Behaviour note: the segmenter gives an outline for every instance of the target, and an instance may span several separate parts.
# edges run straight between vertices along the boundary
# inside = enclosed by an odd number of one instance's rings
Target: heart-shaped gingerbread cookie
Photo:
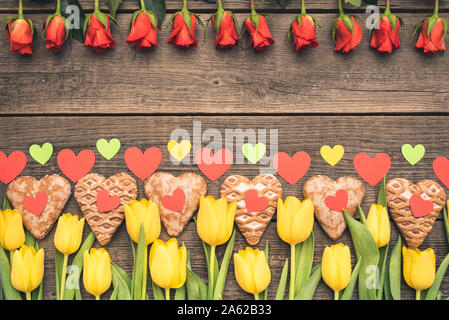
[[[429,232],[431,231],[439,213],[445,205],[446,197],[445,191],[437,182],[430,180],[423,180],[415,184],[406,179],[398,178],[389,180],[386,184],[387,198],[387,203],[392,217],[406,241],[409,248],[414,249],[419,247],[425,239]],[[418,203],[417,206],[424,204],[424,209],[427,207],[425,202],[431,202],[433,209],[422,213],[415,210],[413,203],[415,199],[411,199],[415,197]],[[421,199],[416,196],[417,194]]]
[[[282,185],[278,179],[271,174],[261,174],[251,180],[246,177],[237,175],[232,175],[226,178],[221,187],[220,192],[221,197],[225,198],[230,202],[236,201],[237,205],[235,220],[239,229],[242,233],[248,243],[253,246],[258,244],[268,224],[271,220],[275,212],[277,205],[277,199],[282,196]],[[260,211],[249,212],[247,208],[253,208]]]
[[[29,176],[22,176],[17,178],[8,185],[7,192],[7,196],[13,207],[21,213],[24,225],[36,239],[43,239],[51,229],[63,209],[71,194],[71,187],[69,182],[64,178],[56,174],[48,175],[39,180]]]
[[[134,178],[123,172],[113,175],[107,179],[102,175],[95,173],[91,173],[80,179],[75,187],[75,197],[87,221],[100,244],[104,246],[108,244],[112,238],[115,232],[123,221],[125,216],[123,206],[130,203],[132,199],[136,199],[138,194],[137,184]],[[110,211],[100,211],[98,207],[102,208],[106,208]],[[114,201],[118,197],[121,201]]]
[[[201,196],[205,196],[207,192],[207,185],[204,179],[200,176],[194,173],[183,173],[177,177],[165,172],[157,172],[148,178],[144,184],[144,189],[146,197],[158,205],[161,220],[169,235],[174,237],[179,236],[197,209],[199,204],[199,200]]]
[[[322,227],[329,237],[333,240],[337,240],[346,228],[346,224],[343,213],[333,206],[337,203],[341,204],[341,198],[347,199],[347,203],[345,207],[349,214],[354,215],[358,205],[362,202],[365,194],[364,184],[357,179],[352,177],[340,177],[335,181],[326,176],[314,176],[304,183],[303,191],[304,197],[312,200],[315,208],[315,216]]]

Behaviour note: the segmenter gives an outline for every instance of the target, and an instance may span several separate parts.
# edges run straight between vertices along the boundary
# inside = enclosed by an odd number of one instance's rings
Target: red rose
[[[261,51],[265,51],[270,45],[274,44],[274,40],[268,27],[266,19],[264,16],[257,13],[253,10],[250,17],[245,20],[245,26],[250,35],[251,41],[250,46],[253,46],[256,50]]]
[[[239,39],[236,30],[236,22],[232,12],[223,10],[219,8],[217,12],[212,18],[212,23],[214,27],[215,35],[215,47],[218,49],[231,48],[236,45]]]
[[[65,20],[62,16],[55,15],[49,18],[49,22],[46,20],[44,28],[45,28],[45,33],[46,49],[52,51],[56,53],[61,51],[64,42],[67,37],[67,32],[65,24]]]
[[[444,30],[444,25],[443,18],[436,16],[432,16],[432,17],[425,19],[422,24],[420,33],[417,41],[415,45],[415,49],[422,49],[425,54],[429,55],[433,55],[439,51],[445,51],[446,49],[444,41],[446,34]],[[428,32],[427,27],[427,23],[433,24],[431,23],[435,22],[434,26]],[[433,19],[437,22],[431,20]]]
[[[10,20],[7,26],[7,34],[10,44],[10,49],[12,52],[16,52],[21,55],[27,54],[32,55],[32,46],[33,40],[34,28],[28,20],[21,18]]]
[[[337,18],[336,23],[334,27],[334,32],[335,36],[334,40],[336,41],[335,51],[348,52],[352,50],[361,42],[362,36],[362,29],[353,16],[344,15]]]
[[[92,14],[88,18],[87,27],[85,33],[85,39],[84,46],[88,47],[92,47],[94,51],[98,53],[102,53],[111,48],[114,48],[116,44],[116,40],[112,37],[111,33],[110,24],[110,19],[107,15],[97,11]],[[97,17],[97,15],[101,15],[100,19],[104,20],[107,23],[103,24]]]
[[[182,49],[188,48],[193,46],[197,47],[198,41],[195,36],[195,29],[197,21],[196,16],[187,11],[186,18],[189,21],[185,21],[183,13],[181,12],[176,13],[173,21],[173,25],[171,34],[169,38],[168,43],[174,44],[177,48]]]
[[[131,23],[131,29],[126,41],[133,46],[137,46],[140,50],[144,50],[149,48],[153,46],[157,46],[157,21],[155,16],[151,12],[145,11],[141,11],[136,14]]]
[[[318,42],[316,41],[315,32],[315,22],[311,16],[306,14],[299,14],[293,22],[291,28],[293,39],[293,43],[296,51],[298,51],[302,48],[314,48],[318,46]]]
[[[384,53],[386,52],[391,53],[395,49],[399,48],[400,44],[399,35],[399,30],[400,22],[396,16],[392,15],[383,15],[379,21],[378,27],[377,29],[373,29],[371,43],[371,47],[377,49],[377,53]]]

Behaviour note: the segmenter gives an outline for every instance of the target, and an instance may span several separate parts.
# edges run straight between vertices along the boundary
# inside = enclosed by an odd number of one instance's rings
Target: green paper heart
[[[96,144],[97,149],[98,151],[105,159],[110,160],[117,154],[121,146],[121,145],[120,141],[116,138],[112,138],[109,142],[105,139],[99,139]]]
[[[266,151],[266,147],[264,143],[258,143],[255,145],[253,145],[249,143],[246,143],[242,145],[242,152],[245,157],[249,161],[253,164],[255,164],[264,156]]]
[[[45,164],[51,157],[53,153],[53,147],[51,143],[45,142],[42,146],[42,148],[40,145],[34,144],[29,148],[29,152],[31,156],[34,160],[42,165],[46,165]]]
[[[425,153],[425,148],[423,145],[419,144],[415,145],[415,147],[413,147],[409,144],[404,144],[401,149],[402,150],[402,154],[406,160],[408,162],[412,165],[414,165],[420,161],[423,157]]]

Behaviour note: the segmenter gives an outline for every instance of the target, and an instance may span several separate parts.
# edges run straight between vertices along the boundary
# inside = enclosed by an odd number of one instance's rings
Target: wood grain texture
[[[423,10],[431,11],[433,8],[433,1],[407,0],[397,0],[392,2],[391,9],[400,11],[404,9],[409,10]],[[337,11],[337,0],[317,0],[313,1],[306,1],[306,5],[308,9],[317,10],[333,10]],[[24,10],[27,12],[46,11],[50,11],[54,10],[55,6],[54,2],[50,1],[49,3],[35,2],[24,0]],[[191,10],[212,11],[216,10],[216,4],[208,2],[204,0],[189,0],[189,7]],[[249,0],[229,0],[223,2],[226,8],[234,10],[245,10],[249,12]],[[257,8],[263,10],[281,11],[281,8],[276,0],[265,0],[263,1],[255,1]],[[133,11],[138,9],[139,3],[137,0],[124,0],[118,10],[123,12]],[[0,11],[13,11],[17,10],[17,0],[2,0],[0,7]],[[182,5],[182,0],[166,0],[167,9],[171,11],[179,10]],[[79,0],[84,10],[93,10],[94,4],[94,0]],[[286,10],[291,11],[299,10],[301,1],[295,0],[290,3]],[[443,10],[449,8],[449,3],[442,2],[439,8]],[[379,0],[378,3],[380,6],[384,6],[385,0]],[[102,3],[102,8],[105,9],[107,7]],[[348,5],[347,7],[357,9]]]
[[[108,176],[126,169],[123,157],[126,148],[134,146],[144,149],[155,145],[163,151],[163,160],[158,171],[167,171],[176,175],[188,171],[200,173],[195,165],[175,165],[170,161],[166,145],[174,129],[186,129],[193,141],[192,121],[201,121],[201,134],[196,134],[196,139],[201,139],[200,145],[207,145],[212,141],[205,135],[220,132],[224,139],[226,129],[274,129],[278,129],[278,150],[292,154],[300,150],[308,151],[312,159],[311,166],[305,177],[296,186],[291,186],[281,179],[284,189],[283,199],[290,194],[302,198],[302,187],[307,178],[317,174],[324,174],[334,179],[347,175],[357,177],[352,165],[352,159],[358,152],[366,152],[372,156],[378,152],[386,152],[391,156],[392,166],[388,177],[405,177],[415,182],[424,178],[435,179],[432,168],[432,160],[438,156],[449,156],[449,135],[446,116],[428,116],[424,126],[422,117],[406,116],[276,116],[242,117],[232,116],[180,117],[176,116],[66,117],[0,117],[0,149],[8,154],[14,150],[27,151],[31,144],[49,142],[54,145],[54,155],[44,167],[37,163],[28,156],[28,163],[23,175],[31,175],[38,178],[50,173],[60,173],[56,160],[56,154],[64,148],[70,148],[77,152],[86,148],[96,152],[96,162],[92,171]],[[276,233],[275,221],[271,221],[258,247],[263,248],[266,241],[270,241],[270,264],[272,272],[272,281],[269,297],[274,297],[283,263],[289,254],[289,247],[280,241]],[[110,252],[112,259],[128,272],[132,271],[132,252],[125,226],[122,225],[106,249]],[[190,223],[178,240],[185,241],[192,255],[192,267],[202,278],[206,279],[205,260],[200,241],[196,233],[194,223]],[[44,295],[47,299],[55,299],[53,240],[55,227],[40,244],[46,251]],[[437,253],[437,266],[449,250],[442,220],[440,218],[421,248],[433,247]],[[221,184],[229,174],[239,174],[252,177],[258,174],[262,165],[251,165],[246,163],[234,164],[228,172],[214,183],[208,181],[208,194],[217,197]],[[107,161],[94,150],[97,138],[120,138],[122,147],[114,159]],[[320,156],[319,151],[322,144],[342,144],[345,148],[345,156],[335,167],[329,167]],[[413,167],[407,164],[400,154],[400,147],[405,143],[425,145],[427,152],[423,159]],[[228,280],[224,294],[225,299],[248,299],[252,298],[237,287],[231,264]],[[315,263],[320,261],[324,247],[333,243],[325,234],[320,226],[316,225]],[[367,191],[362,207],[367,211],[370,204],[375,201],[378,189],[365,184]],[[332,299],[332,292],[321,282],[315,295],[315,299]],[[72,195],[64,211],[82,215]],[[356,261],[349,234],[346,230],[338,241],[351,246],[353,266]],[[414,292],[403,283],[403,298],[412,299]],[[238,233],[235,249],[243,249],[246,245],[242,236]],[[449,295],[449,281],[445,276],[442,287],[443,296]],[[397,228],[392,226],[392,244],[397,239]],[[143,196],[143,183],[139,181],[139,198]],[[168,236],[164,229],[161,237],[167,241]],[[218,256],[222,256],[224,248],[218,248]],[[0,188],[0,195],[6,190],[3,184]],[[265,144],[275,143],[267,138]],[[233,150],[235,155],[240,154],[239,150]],[[85,299],[91,297],[84,292]],[[263,141],[263,134],[257,140]],[[268,146],[268,155],[272,149]]]
[[[335,14],[317,14],[324,27],[316,32],[320,47],[296,53],[286,35],[295,14],[274,14],[275,23],[270,23],[276,44],[262,54],[248,48],[248,37],[243,38],[238,48],[227,51],[217,51],[214,47],[213,31],[210,27],[205,41],[202,36],[202,31],[198,30],[199,48],[181,51],[166,43],[171,29],[164,26],[159,35],[159,47],[148,52],[137,51],[125,42],[127,31],[118,32],[115,28],[114,35],[118,40],[116,48],[100,56],[74,40],[58,56],[45,50],[42,41],[36,41],[35,55],[31,57],[22,57],[10,52],[7,45],[0,47],[0,106],[2,114],[91,113],[111,114],[138,113],[256,113],[352,113],[449,112],[449,96],[446,84],[449,80],[448,66],[448,55],[426,56],[414,49],[409,43],[414,24],[422,18],[422,14],[403,14],[407,26],[401,31],[402,47],[394,54],[381,56],[369,47],[368,29],[364,29],[364,38],[358,48],[352,53],[345,55],[334,53],[330,32]],[[121,14],[119,18],[120,24],[127,30],[130,14]],[[31,15],[37,24],[44,19],[44,15]],[[240,23],[245,19],[246,14],[237,14]],[[204,20],[210,16],[202,14]]]

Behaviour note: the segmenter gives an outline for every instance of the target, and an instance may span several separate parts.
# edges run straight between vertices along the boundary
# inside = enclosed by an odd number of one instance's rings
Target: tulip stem
[[[259,298],[258,294],[254,294],[254,298],[255,300],[259,300]]]
[[[100,300],[100,295],[96,295],[95,298],[95,300]]]
[[[145,300],[146,296],[147,280],[147,248],[149,247],[145,246],[144,250],[144,254],[145,258],[143,260],[143,268],[142,287],[142,291],[141,300]]]
[[[60,299],[58,300],[63,300],[64,294],[65,284],[67,268],[68,259],[68,255],[66,254],[64,254],[63,266],[62,270],[61,279],[60,296]]]
[[[421,300],[421,290],[416,290],[416,300]]]
[[[170,288],[166,288],[165,291],[165,296],[166,300],[170,300]]]
[[[31,300],[31,292],[26,292],[26,300]]]
[[[296,256],[295,249],[295,244],[291,244],[291,266],[290,271],[291,269],[290,279],[289,298],[289,300],[293,300],[294,299],[295,283],[295,254]]]
[[[345,13],[343,9],[341,0],[338,0],[338,4],[339,12],[340,16],[346,15],[345,14]]]
[[[215,247],[213,244],[211,247],[210,259],[209,264],[210,264],[209,269],[210,267],[210,279],[211,283],[209,285],[210,289],[210,293],[209,295],[213,300],[214,286],[214,275],[215,251]]]
[[[334,291],[334,300],[339,300],[339,291]]]
[[[23,15],[23,7],[22,0],[19,0],[18,16],[19,19],[23,19],[24,18]]]

